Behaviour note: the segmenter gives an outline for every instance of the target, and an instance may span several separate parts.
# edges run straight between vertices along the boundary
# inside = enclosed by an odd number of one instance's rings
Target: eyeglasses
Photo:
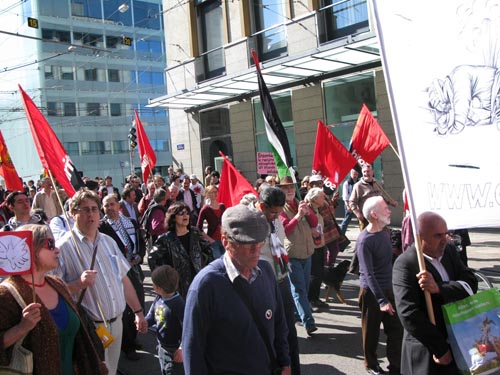
[[[176,214],[178,215],[185,216],[183,215],[188,215],[190,214],[189,211],[185,210],[181,210],[183,211],[180,211]]]
[[[47,238],[46,241],[45,245],[48,250],[53,251],[56,249],[55,242],[56,241],[52,238]]]
[[[96,213],[100,211],[98,207],[97,206],[93,206],[91,207],[83,207],[78,209],[78,211],[85,214]]]

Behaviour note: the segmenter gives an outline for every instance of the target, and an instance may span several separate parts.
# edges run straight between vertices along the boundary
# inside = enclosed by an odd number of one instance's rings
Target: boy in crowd
[[[157,338],[158,342],[158,354],[161,370],[163,375],[184,375],[184,370],[182,360],[182,351],[180,345],[182,334],[182,325],[184,314],[185,301],[177,291],[179,280],[178,272],[172,267],[168,265],[158,266],[151,274],[154,290],[157,295],[146,317],[149,326],[156,325]]]

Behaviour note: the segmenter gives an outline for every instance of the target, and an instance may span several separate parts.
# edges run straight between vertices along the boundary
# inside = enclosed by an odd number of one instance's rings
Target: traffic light
[[[130,129],[128,137],[130,142],[130,147],[131,149],[135,149],[137,147],[137,143],[136,130],[134,126],[133,125]]]

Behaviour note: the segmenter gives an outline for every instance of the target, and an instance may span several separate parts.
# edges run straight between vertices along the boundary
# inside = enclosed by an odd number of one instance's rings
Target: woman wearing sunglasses
[[[32,231],[34,255],[34,270],[33,274],[11,276],[3,282],[9,283],[15,287],[27,305],[23,310],[6,287],[0,284],[0,339],[2,343],[0,347],[0,366],[7,366],[10,362],[10,347],[24,336],[23,346],[33,353],[33,375],[39,375],[108,374],[107,368],[99,357],[86,330],[82,325],[75,305],[64,282],[60,279],[46,274],[59,266],[59,250],[56,248],[54,238],[50,229],[47,225],[28,224],[19,229],[25,231]],[[33,287],[36,294],[36,301],[33,303]]]
[[[179,201],[171,205],[166,213],[165,224],[167,232],[159,237],[155,243],[154,250],[157,254],[156,266],[164,264],[170,265],[178,271],[180,277],[179,282],[179,292],[185,299],[190,285],[196,274],[206,265],[213,260],[213,257],[210,245],[203,237],[201,231],[196,227],[190,225],[190,209],[185,203]]]

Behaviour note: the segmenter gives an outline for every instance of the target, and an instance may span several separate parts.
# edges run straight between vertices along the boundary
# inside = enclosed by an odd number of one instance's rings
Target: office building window
[[[104,45],[103,41],[103,37],[102,35],[77,32],[74,32],[73,35],[74,41],[77,45],[79,43],[84,45],[96,47],[103,47]]]
[[[108,69],[108,81],[111,82],[120,82],[120,77],[119,70],[117,69]]]
[[[72,102],[64,102],[63,104],[64,112],[64,116],[76,116],[77,114],[76,107],[76,103]]]
[[[90,141],[89,144],[89,153],[92,154],[105,154],[105,142],[101,141]]]
[[[289,2],[270,0],[250,0],[250,13],[252,20],[253,30],[254,34],[250,41],[250,47],[255,48],[258,52],[260,60],[263,61],[280,57],[287,55],[287,44],[286,29],[283,23],[287,21],[287,12],[286,7]]]
[[[78,156],[79,154],[79,146],[78,142],[64,142],[64,144],[63,145],[69,156]]]
[[[48,79],[54,79],[54,67],[50,65],[46,65],[44,66],[45,78]]]
[[[169,151],[169,144],[168,140],[154,139],[150,139],[151,145],[155,151]]]
[[[42,38],[44,39],[57,41],[61,42],[65,42],[69,43],[71,40],[70,33],[69,31],[65,31],[49,29],[42,29]]]
[[[161,11],[162,10],[161,5],[151,3],[142,1],[134,0],[133,5],[134,5],[133,9],[134,13],[135,25],[137,27],[152,29],[157,30],[162,30],[161,24],[162,20]]]
[[[98,103],[88,103],[86,104],[87,116],[100,116],[100,104]]]
[[[85,80],[88,81],[97,81],[97,69],[95,68],[91,69],[85,69],[84,74]]]
[[[57,110],[57,103],[55,102],[47,102],[47,115],[50,116],[56,116],[58,115]]]
[[[68,5],[66,1],[62,2],[57,0],[45,0],[37,3],[38,9],[41,15],[54,17],[69,18],[69,9]]]
[[[110,116],[121,116],[121,104],[119,103],[110,103]]]
[[[104,12],[104,19],[110,23],[110,21],[117,23],[120,25],[128,26],[132,26],[132,10],[130,9],[123,13],[117,10],[123,4],[127,2],[120,0],[107,0],[105,1],[101,1],[103,6]],[[130,2],[127,3],[130,4]]]
[[[89,144],[90,142],[85,141],[80,143],[81,147],[82,156],[83,155],[91,153],[90,152],[90,148]]]
[[[296,163],[295,148],[294,123],[292,113],[291,92],[285,92],[273,95],[272,95],[278,114],[285,129],[290,146],[290,150],[294,164]],[[257,152],[272,152],[272,150],[266,134],[264,119],[262,112],[262,107],[260,99],[254,99],[253,104],[255,123],[256,145]]]
[[[120,140],[122,141],[113,141],[113,154],[119,154],[128,152],[128,142],[124,140]]]
[[[225,74],[225,67],[224,50],[221,48],[224,44],[224,25],[221,21],[223,18],[222,0],[212,0],[202,1],[198,0],[196,8],[197,14],[199,46],[202,53],[197,62],[197,69],[196,74],[198,82]]]
[[[64,80],[74,80],[74,74],[73,67],[61,67],[61,79]]]
[[[86,17],[91,18],[102,19],[101,4],[101,0],[71,0],[71,11],[73,16]],[[57,2],[60,3],[60,1]]]

